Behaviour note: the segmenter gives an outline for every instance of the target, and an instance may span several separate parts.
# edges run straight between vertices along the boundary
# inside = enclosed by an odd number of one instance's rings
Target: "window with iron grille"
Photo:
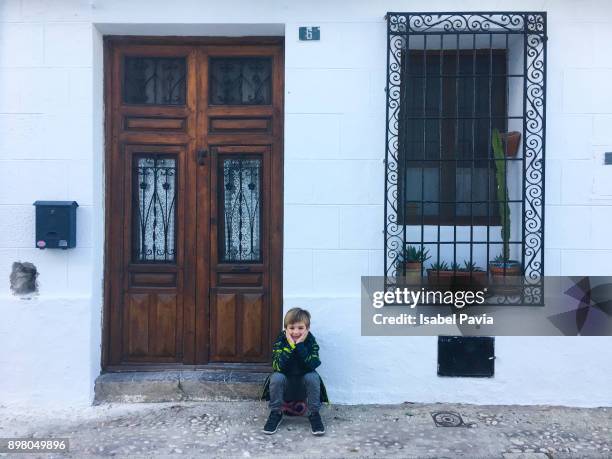
[[[543,271],[546,15],[540,12],[473,13],[388,13],[387,116],[385,198],[385,277],[395,277],[410,248],[427,251],[431,264],[468,265],[488,271],[493,263],[518,267],[527,287],[517,298],[504,298],[509,302],[541,303],[540,283]]]

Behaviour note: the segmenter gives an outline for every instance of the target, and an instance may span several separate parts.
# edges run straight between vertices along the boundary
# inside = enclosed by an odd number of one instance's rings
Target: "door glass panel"
[[[176,232],[176,155],[135,155],[133,162],[132,220],[133,224],[133,262],[175,262]]]
[[[223,159],[220,164],[219,178],[222,178],[222,190],[220,190],[220,220],[223,228],[220,234],[223,238],[220,249],[221,260],[225,262],[248,262],[261,261],[261,159],[249,157],[238,158],[234,157]]]
[[[186,91],[186,62],[184,58],[164,58],[126,57],[124,63],[124,82],[123,99],[126,104],[185,105]]]
[[[215,105],[271,105],[272,80],[272,62],[270,58],[210,58],[210,104]]]

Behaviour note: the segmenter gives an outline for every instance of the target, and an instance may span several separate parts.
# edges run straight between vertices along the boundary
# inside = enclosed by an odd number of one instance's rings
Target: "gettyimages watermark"
[[[402,288],[396,287],[392,290],[382,291],[374,291],[372,306],[375,308],[382,308],[385,304],[392,305],[406,305],[413,308],[420,304],[440,304],[453,305],[457,308],[462,308],[467,305],[484,304],[486,299],[487,287],[480,291],[464,290],[453,291],[427,290],[424,286],[419,290],[412,288],[404,287]]]
[[[436,282],[410,283],[401,278],[377,277],[362,277],[361,321],[363,336],[405,335],[424,336],[453,335],[476,336],[612,336],[612,276],[574,277],[548,276],[539,279],[526,279],[516,277],[501,285],[497,283],[470,282],[448,283]]]

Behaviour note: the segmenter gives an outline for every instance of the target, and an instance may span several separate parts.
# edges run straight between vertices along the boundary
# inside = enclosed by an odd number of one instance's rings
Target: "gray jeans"
[[[305,389],[306,396],[309,413],[314,413],[318,412],[321,406],[320,395],[320,386],[321,382],[320,377],[316,371],[312,371],[301,376],[292,377],[288,377],[284,374],[279,372],[274,372],[270,378],[270,399],[269,406],[270,410],[276,410],[280,412],[285,395],[288,389],[289,384],[301,384]]]

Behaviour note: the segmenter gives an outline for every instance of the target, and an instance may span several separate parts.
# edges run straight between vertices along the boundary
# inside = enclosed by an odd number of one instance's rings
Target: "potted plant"
[[[420,248],[410,245],[405,248],[398,258],[396,266],[396,276],[399,277],[404,276],[411,281],[420,282],[423,268],[423,263],[430,258],[428,249]]]
[[[473,262],[464,261],[464,265],[461,271],[463,275],[463,278],[460,283],[464,290],[477,290],[482,289],[486,286],[487,282],[487,272],[483,269],[479,267]]]
[[[501,226],[501,236],[503,243],[502,253],[489,262],[489,271],[493,278],[493,282],[500,281],[499,276],[517,276],[521,274],[521,265],[518,261],[510,259],[510,250],[509,246],[511,222],[510,217],[510,210],[508,202],[508,189],[506,181],[507,174],[506,169],[506,163],[501,135],[497,129],[493,129],[492,144],[495,161],[497,189],[496,194],[499,205],[500,220]]]
[[[505,255],[498,254],[493,260],[489,262],[489,271],[494,278],[501,276],[519,276],[521,273],[521,266],[519,261],[513,260],[508,260]]]
[[[476,288],[480,288],[486,284],[486,272],[479,267],[477,267],[475,263],[464,260],[463,266],[453,262],[450,266],[444,261],[435,263],[427,270],[428,276],[428,285],[440,288],[469,290]]]
[[[521,133],[517,131],[512,131],[500,134],[503,146],[505,144],[505,153],[507,157],[516,157],[520,143]]]
[[[436,275],[437,276],[448,276],[447,272],[448,273],[452,273],[452,271],[449,266],[447,262],[443,261],[439,262],[436,262],[431,264],[429,269],[427,269],[428,276]]]

